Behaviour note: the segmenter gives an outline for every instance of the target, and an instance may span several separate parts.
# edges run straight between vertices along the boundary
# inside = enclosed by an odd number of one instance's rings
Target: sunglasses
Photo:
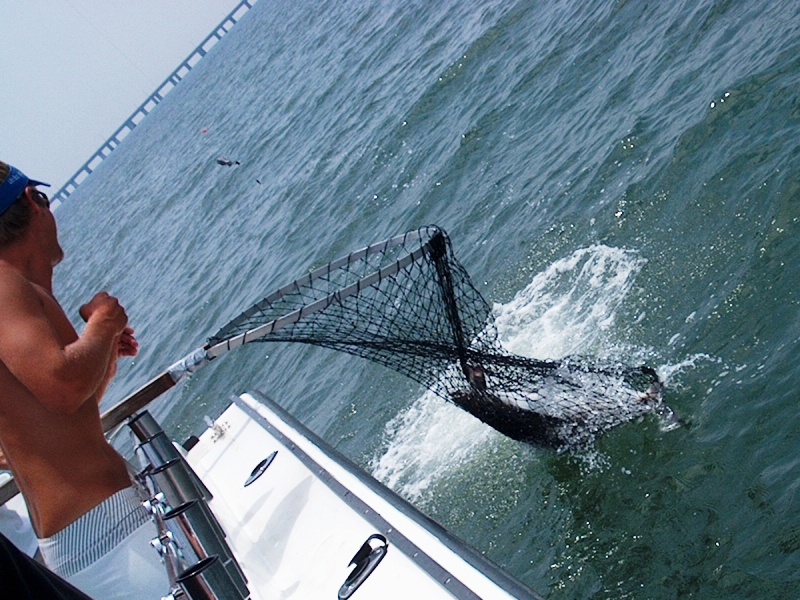
[[[31,200],[41,206],[46,208],[50,208],[50,201],[48,196],[43,192],[39,190],[34,186],[29,186],[25,188],[24,192],[28,197]]]

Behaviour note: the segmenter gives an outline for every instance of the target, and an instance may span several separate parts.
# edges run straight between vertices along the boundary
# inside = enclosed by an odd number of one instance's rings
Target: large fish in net
[[[519,356],[501,347],[491,308],[471,282],[466,271],[453,255],[451,243],[444,231],[431,225],[369,246],[315,270],[270,295],[240,315],[213,336],[205,348],[210,358],[250,341],[277,342],[301,342],[334,349],[377,362],[406,375],[501,432],[517,440],[562,449],[586,444],[604,431],[645,414],[664,411],[661,382],[653,368],[572,357],[548,362]]]

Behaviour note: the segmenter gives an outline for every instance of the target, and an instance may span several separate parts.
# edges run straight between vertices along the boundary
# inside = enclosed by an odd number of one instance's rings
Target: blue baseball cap
[[[26,187],[31,185],[36,186],[41,185],[49,187],[49,184],[30,179],[23,173],[14,167],[4,162],[0,161],[0,215],[4,213],[20,196]]]

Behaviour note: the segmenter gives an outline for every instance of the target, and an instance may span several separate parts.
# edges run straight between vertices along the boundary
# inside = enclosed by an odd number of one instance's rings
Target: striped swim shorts
[[[50,537],[39,539],[39,545],[44,561],[51,570],[66,579],[84,569],[108,553],[132,533],[145,523],[152,522],[152,517],[144,507],[135,488],[131,487],[121,490],[108,498],[62,530]],[[157,534],[153,524],[153,538]]]

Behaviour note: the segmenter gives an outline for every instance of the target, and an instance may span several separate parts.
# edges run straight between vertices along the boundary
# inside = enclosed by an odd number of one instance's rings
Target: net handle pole
[[[446,260],[447,252],[447,245],[444,233],[440,229],[431,238],[428,243],[430,250],[430,255],[436,269],[440,286],[442,290],[444,303],[456,346],[460,366],[465,378],[469,379],[469,371],[467,365],[467,349],[463,329],[456,302],[452,274]]]

